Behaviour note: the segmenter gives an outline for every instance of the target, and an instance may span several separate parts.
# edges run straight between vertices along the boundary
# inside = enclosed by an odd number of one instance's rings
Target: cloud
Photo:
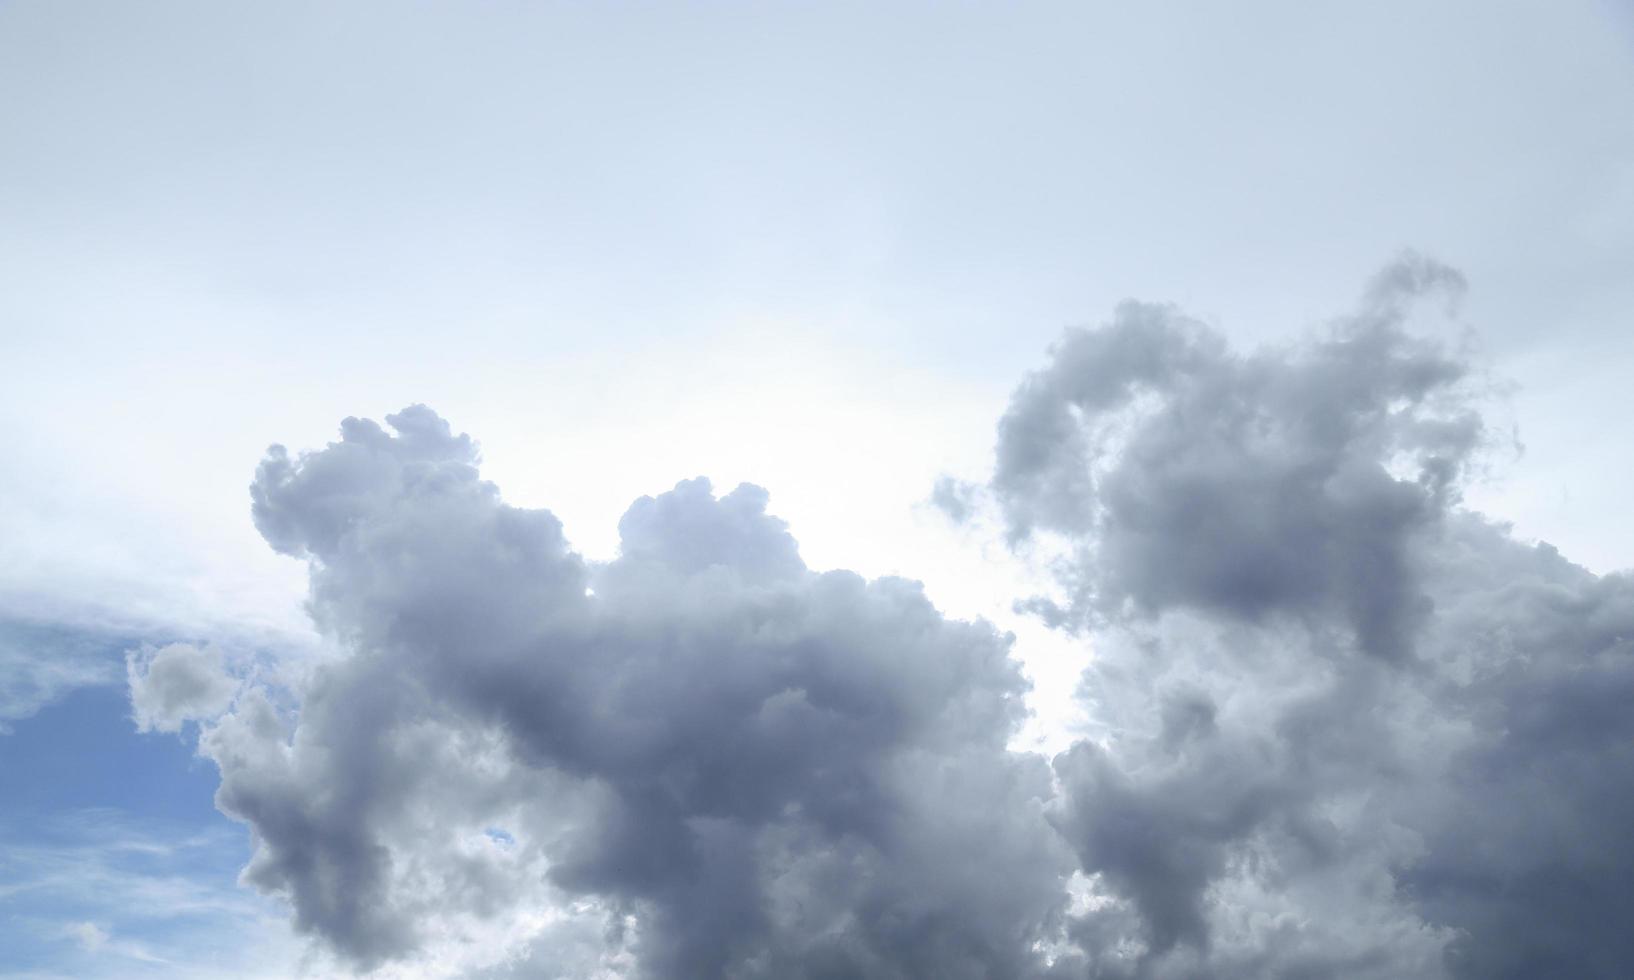
[[[1043,531],[1063,535],[1080,551],[1063,569],[1070,605],[1040,607],[1058,622],[1084,624],[1131,609],[1151,615],[1189,606],[1247,622],[1284,614],[1345,620],[1369,653],[1386,658],[1404,657],[1423,604],[1406,566],[1408,542],[1456,500],[1457,480],[1483,435],[1481,417],[1469,404],[1470,367],[1451,352],[1401,331],[1403,290],[1458,282],[1455,273],[1416,259],[1388,269],[1372,287],[1366,308],[1327,335],[1295,348],[1238,356],[1216,332],[1165,307],[1127,303],[1105,329],[1070,331],[1053,352],[1052,362],[1022,385],[1002,420],[992,487],[1016,542]]]
[[[26,595],[0,595],[0,737],[10,733],[12,724],[25,721],[82,688],[126,686],[129,691],[141,686],[153,655],[178,638],[209,636],[217,647],[235,651],[257,651],[253,659],[261,669],[287,672],[300,670],[303,662],[322,656],[310,628],[299,631],[268,625],[256,618],[224,619],[192,615],[155,617],[140,609],[120,609],[104,595],[95,594],[68,599]],[[218,713],[227,706],[219,699],[220,683],[205,676],[219,670],[219,653],[208,645],[198,654],[168,653],[153,684],[166,685],[165,698],[203,697],[186,717],[198,719]],[[155,700],[143,701],[154,712],[151,720],[181,721]],[[169,683],[202,683],[206,689],[189,694],[183,689],[169,690]],[[177,730],[166,726],[143,726],[143,730]],[[160,693],[156,688],[141,695],[149,700]],[[163,676],[174,669],[176,677]]]
[[[487,963],[465,959],[460,970],[513,968],[523,975],[778,976],[1009,976],[1037,974],[1047,966],[1042,944],[1063,930],[1072,852],[1046,822],[1052,777],[1045,759],[1005,748],[1024,716],[1024,683],[1005,637],[986,624],[946,620],[913,582],[807,569],[783,523],[766,513],[767,492],[746,484],[718,497],[702,478],[635,502],[620,522],[621,557],[595,566],[573,553],[549,512],[512,507],[479,475],[476,444],[418,405],[377,423],[348,418],[339,441],[310,454],[271,449],[252,486],[255,522],[272,546],[310,562],[313,617],[350,651],[291,697],[254,688],[200,743],[223,773],[218,805],[250,825],[256,846],[244,880],[291,901],[297,926],[363,968],[442,956],[482,935],[502,935]]]
[[[1486,438],[1480,412],[1483,384],[1467,353],[1406,333],[1404,323],[1421,295],[1463,288],[1457,272],[1410,255],[1375,278],[1359,312],[1298,344],[1241,355],[1221,335],[1167,307],[1128,304],[1102,329],[1070,331],[1015,395],[1001,424],[990,494],[1016,546],[1052,551],[1061,594],[1028,602],[1053,624],[1090,634],[1095,656],[1081,688],[1097,732],[1054,760],[1062,791],[1051,814],[1101,895],[1074,927],[1096,977],[1613,977],[1634,961],[1634,940],[1623,926],[1634,913],[1634,721],[1624,707],[1634,690],[1634,579],[1594,575],[1460,506],[1460,489]]]
[[[160,648],[131,651],[126,656],[127,677],[135,723],[139,731],[179,731],[184,721],[214,718],[223,713],[230,704],[238,685],[227,673],[220,651],[181,643],[173,643]]]
[[[595,564],[575,553],[550,512],[511,506],[481,474],[478,445],[423,405],[374,421],[346,419],[339,440],[311,453],[271,447],[252,484],[254,522],[274,549],[307,563],[312,618],[340,651],[288,683],[253,682],[199,736],[221,773],[218,806],[249,825],[255,848],[242,880],[291,904],[296,928],[355,970],[407,976],[1319,978],[1614,977],[1634,958],[1634,838],[1634,579],[1595,575],[1465,507],[1462,494],[1491,440],[1483,414],[1491,387],[1468,346],[1423,338],[1407,329],[1424,298],[1462,293],[1456,270],[1409,255],[1374,277],[1357,311],[1287,345],[1240,353],[1220,333],[1166,306],[1126,303],[1103,328],[1070,331],[1016,391],[1000,424],[991,479],[938,484],[931,500],[958,519],[995,517],[1011,547],[1049,562],[1057,589],[1021,604],[1084,643],[1083,737],[1052,759],[1012,749],[1028,695],[1007,634],[942,616],[913,581],[810,570],[763,489],[687,480],[626,510],[617,559]],[[156,727],[227,702],[194,648],[132,673]]]

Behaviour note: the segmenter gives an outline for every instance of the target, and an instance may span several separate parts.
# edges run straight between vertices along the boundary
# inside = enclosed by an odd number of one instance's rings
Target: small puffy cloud
[[[146,648],[126,654],[126,667],[134,720],[139,731],[178,732],[185,721],[216,718],[228,708],[238,687],[237,682],[227,674],[221,653],[213,648],[174,643],[157,649]]]
[[[930,503],[945,514],[954,523],[961,524],[971,520],[978,507],[977,495],[979,488],[967,482],[945,475],[936,480],[930,498]]]

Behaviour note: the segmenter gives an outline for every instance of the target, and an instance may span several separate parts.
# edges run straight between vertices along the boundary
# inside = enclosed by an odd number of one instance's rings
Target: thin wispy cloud
[[[294,968],[303,954],[272,904],[237,886],[234,870],[244,854],[242,840],[226,826],[190,835],[177,835],[173,826],[150,824],[115,810],[91,809],[59,813],[46,833],[9,824],[0,825],[0,910],[7,923],[0,929],[11,952],[0,977],[209,977],[235,972],[247,976],[279,976]],[[56,968],[23,969],[31,961]]]

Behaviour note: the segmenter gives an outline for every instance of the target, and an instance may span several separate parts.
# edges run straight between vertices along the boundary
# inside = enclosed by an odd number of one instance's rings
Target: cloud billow
[[[946,620],[912,582],[807,570],[782,522],[765,514],[766,492],[748,484],[718,498],[701,478],[635,503],[621,522],[622,557],[595,567],[571,551],[551,514],[507,506],[478,473],[475,446],[426,408],[413,407],[378,424],[348,419],[340,442],[298,457],[272,449],[253,484],[255,522],[275,548],[310,561],[313,616],[350,651],[304,690],[293,723],[266,697],[248,697],[203,742],[222,770],[221,807],[251,824],[257,846],[246,879],[293,902],[297,924],[362,969],[390,963],[463,929],[468,934],[553,907],[574,908],[586,922],[570,943],[557,928],[518,927],[537,952],[512,964],[519,975],[585,975],[632,966],[648,976],[1021,976],[1043,968],[1036,943],[1062,928],[1070,851],[1046,823],[1051,777],[1045,760],[1005,749],[1023,714],[1024,683],[1004,637],[985,624]]]
[[[1427,292],[1461,290],[1457,272],[1410,255],[1377,277],[1360,311],[1300,345],[1241,355],[1211,330],[1165,307],[1126,304],[1108,327],[1068,332],[1044,367],[1019,388],[1001,425],[990,495],[1015,544],[1052,547],[1061,596],[1028,602],[1055,625],[1090,632],[1095,655],[1082,686],[1097,733],[1054,760],[1062,791],[1053,816],[1107,901],[1074,929],[1100,977],[1614,977],[1633,963],[1634,832],[1634,583],[1627,575],[1596,576],[1460,507],[1460,487],[1486,437],[1478,407],[1482,384],[1466,356],[1404,331],[1411,305]]]
[[[1456,271],[1410,255],[1376,277],[1357,312],[1294,344],[1240,354],[1220,334],[1168,307],[1126,303],[1103,328],[1070,331],[1017,390],[999,426],[994,472],[985,485],[943,480],[932,497],[960,520],[995,514],[1014,548],[1049,558],[1059,589],[1022,604],[1085,642],[1084,733],[1053,760],[1011,749],[1028,690],[1006,634],[941,615],[913,582],[810,570],[758,486],[718,494],[701,478],[633,503],[620,523],[620,557],[601,564],[577,556],[551,513],[510,506],[480,474],[477,445],[422,405],[375,422],[346,419],[339,441],[312,453],[270,449],[251,487],[254,521],[273,548],[309,563],[311,615],[343,652],[293,689],[225,682],[193,647],[132,667],[148,725],[168,728],[232,701],[199,742],[222,771],[218,805],[250,825],[256,847],[244,880],[291,902],[297,926],[358,971],[415,964],[434,975],[541,977],[1489,978],[1622,976],[1634,958],[1634,715],[1634,579],[1591,573],[1464,507],[1461,494],[1491,437],[1481,412],[1486,385],[1467,352],[1408,332],[1415,303],[1464,288]]]

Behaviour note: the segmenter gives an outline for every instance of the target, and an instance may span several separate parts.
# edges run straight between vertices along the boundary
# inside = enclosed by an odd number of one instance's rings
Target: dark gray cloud
[[[1460,487],[1486,437],[1479,410],[1483,382],[1464,352],[1409,335],[1403,325],[1419,296],[1462,289],[1457,272],[1409,255],[1374,280],[1358,313],[1295,346],[1239,355],[1216,332],[1165,307],[1126,304],[1105,328],[1071,331],[1018,391],[1001,424],[991,495],[1015,543],[1053,548],[1062,596],[1029,603],[1054,624],[1090,632],[1095,656],[1082,687],[1098,732],[1055,760],[1062,791],[1053,816],[1103,896],[1075,925],[1095,977],[1611,977],[1626,974],[1634,946],[1624,925],[1634,912],[1634,725],[1626,708],[1634,688],[1634,583],[1625,575],[1596,576],[1460,507]]]
[[[477,932],[522,910],[573,906],[601,936],[584,958],[563,960],[562,938],[547,929],[533,956],[510,965],[520,975],[584,975],[623,955],[649,976],[1023,976],[1045,969],[1043,946],[1063,929],[1071,851],[1046,822],[1052,777],[1045,759],[1005,749],[1023,715],[1024,684],[1004,637],[985,624],[946,620],[911,581],[808,571],[783,523],[766,514],[766,491],[746,484],[718,498],[701,478],[635,503],[620,523],[622,557],[597,567],[573,554],[551,514],[508,506],[478,474],[475,446],[427,409],[415,406],[378,424],[347,419],[339,443],[296,457],[274,446],[252,486],[255,522],[275,548],[310,561],[313,616],[349,652],[300,691],[298,710],[253,691],[202,742],[223,771],[219,805],[251,824],[257,846],[246,879],[293,902],[297,924],[363,968],[422,950],[453,927]]]

